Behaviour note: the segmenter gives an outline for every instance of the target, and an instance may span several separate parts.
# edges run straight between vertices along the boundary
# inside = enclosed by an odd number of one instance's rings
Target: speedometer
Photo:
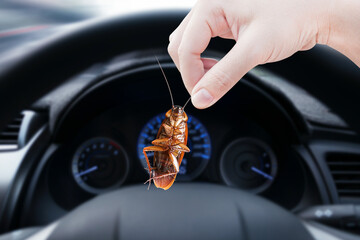
[[[128,166],[129,166],[127,154],[121,145],[110,139],[102,137],[99,137],[88,140],[79,147],[74,156],[71,167],[73,176],[78,185],[84,190],[91,193],[96,194],[102,193],[119,187],[125,181],[128,171]]]
[[[211,157],[211,144],[210,137],[206,129],[202,123],[196,118],[188,114],[188,144],[187,144],[190,149],[190,153],[186,153],[182,161],[179,171],[178,175],[177,180],[182,181],[189,181],[199,176],[203,171],[207,165],[209,160]],[[165,118],[165,113],[156,116],[151,119],[145,125],[141,131],[138,139],[138,143],[137,147],[138,157],[142,164],[144,168],[147,168],[146,160],[143,152],[143,148],[147,146],[152,146],[151,142],[155,139],[158,131],[162,122]],[[149,152],[148,155],[151,164],[154,155],[153,152]]]

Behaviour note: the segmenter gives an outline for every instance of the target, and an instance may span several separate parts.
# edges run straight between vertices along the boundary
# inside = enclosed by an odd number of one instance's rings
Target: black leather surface
[[[309,51],[301,52],[296,53],[291,57],[280,62],[264,65],[268,68],[279,74],[307,91],[329,107],[329,111],[337,114],[352,128],[360,134],[360,114],[358,110],[360,101],[360,68],[340,53],[326,46],[318,45]]]
[[[308,240],[312,239],[298,219],[290,213],[276,205],[255,195],[238,190],[217,185],[203,184],[186,184],[177,183],[168,191],[152,188],[149,192],[146,185],[135,186],[126,188],[100,196],[76,209],[63,218],[49,239],[155,239],[159,240],[166,239],[215,239],[278,240],[282,239],[301,240]]]

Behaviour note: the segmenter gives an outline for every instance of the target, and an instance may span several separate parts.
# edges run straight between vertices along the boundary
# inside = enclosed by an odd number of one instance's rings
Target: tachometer
[[[190,153],[186,153],[182,161],[179,171],[178,175],[177,180],[188,181],[193,179],[199,176],[205,168],[211,156],[211,144],[210,137],[207,131],[204,126],[199,120],[192,116],[188,114],[188,144],[187,144],[191,151]],[[142,130],[138,139],[138,143],[137,148],[138,156],[144,168],[147,168],[146,160],[143,152],[143,148],[147,146],[152,146],[151,142],[155,139],[160,126],[165,117],[165,113],[156,116],[146,123]],[[148,152],[148,156],[151,163],[152,163],[153,152]]]
[[[123,148],[116,142],[110,139],[100,137],[102,138],[94,138],[87,141],[80,146],[73,157],[72,166],[72,173],[75,180],[81,188],[90,193],[97,194],[111,190],[121,185],[124,181],[128,172],[128,158]]]
[[[275,155],[270,147],[264,142],[258,139],[250,138],[239,138],[230,143],[223,152],[220,161],[220,172],[224,182],[228,185],[245,189],[257,193],[265,191],[274,182],[277,171],[277,163]]]

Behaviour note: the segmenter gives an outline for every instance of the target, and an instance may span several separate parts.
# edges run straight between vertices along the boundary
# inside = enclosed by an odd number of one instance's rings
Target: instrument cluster
[[[148,176],[146,160],[142,148],[153,145],[150,143],[155,139],[161,124],[165,117],[165,113],[160,113],[149,119],[139,131],[136,146],[136,159],[130,159],[129,155],[134,155],[125,149],[116,139],[98,136],[87,139],[74,151],[71,163],[71,174],[77,185],[83,190],[91,194],[100,194],[120,187],[128,177],[129,173],[129,165],[134,165],[131,161],[138,161],[141,171],[135,170]],[[235,187],[256,193],[260,193],[265,191],[270,187],[277,177],[278,164],[276,155],[270,146],[262,140],[249,137],[242,137],[233,139],[220,150],[220,158],[217,160],[219,169],[220,180],[228,186]],[[189,114],[188,125],[188,146],[191,150],[191,153],[186,153],[182,161],[176,181],[181,182],[191,181],[195,180],[201,176],[208,165],[211,158],[213,157],[211,136],[204,124],[193,115]],[[149,152],[148,155],[151,163],[153,160],[154,152]]]
[[[95,118],[87,125],[69,142],[58,148],[52,158],[49,170],[49,179],[50,191],[58,204],[66,209],[70,209],[89,198],[128,185],[145,183],[149,177],[147,166],[143,152],[143,148],[151,145],[151,141],[155,139],[160,125],[165,117],[165,113],[153,114],[121,109],[113,109]],[[197,114],[196,110],[189,108],[188,133],[188,146],[192,152],[185,154],[174,187],[177,183],[193,181],[217,183],[263,195],[269,198],[275,199],[290,207],[294,206],[295,200],[300,197],[303,186],[300,162],[293,156],[287,156],[273,145],[266,134],[258,134],[263,130],[255,129],[259,127],[245,119],[239,119],[240,129],[238,124],[227,124],[226,118],[220,125],[217,118],[211,120],[205,115]],[[281,189],[292,182],[297,182],[297,191],[291,194],[292,200],[282,198],[277,195]],[[125,118],[121,113],[125,111],[132,113]],[[150,151],[148,155],[151,163],[153,155]],[[148,187],[144,185],[144,192]]]
[[[130,159],[129,155],[135,155],[126,150],[123,145],[117,142],[118,140],[113,137],[94,136],[82,142],[73,153],[71,164],[71,175],[77,185],[85,192],[96,195],[115,189],[121,186],[128,177],[129,173],[129,166],[132,165],[142,166],[134,170],[138,173],[148,176],[147,164],[143,152],[143,148],[147,146],[152,146],[151,142],[155,139],[161,124],[165,117],[165,113],[161,113],[148,120],[138,133],[137,144],[136,143],[137,154],[136,159]],[[207,166],[211,157],[211,141],[209,133],[201,121],[192,115],[188,115],[188,146],[192,151],[186,154],[182,161],[176,181],[178,182],[187,181],[191,181],[199,177]],[[147,154],[152,162],[153,152]],[[134,165],[134,161],[139,163]]]
[[[61,143],[49,159],[47,177],[50,193],[55,202],[64,209],[71,209],[97,195],[133,184],[143,184],[150,178],[143,153],[143,148],[151,145],[165,116],[165,111],[170,109],[168,93],[160,72],[156,67],[156,71],[149,70],[145,75],[129,78],[129,84],[124,84],[120,81],[110,81],[100,87],[95,88],[73,107],[59,129],[58,139]],[[186,111],[188,118],[188,145],[190,152],[184,155],[175,183],[168,191],[176,191],[176,185],[182,182],[207,182],[229,186],[261,195],[291,210],[300,202],[305,191],[307,174],[306,165],[300,155],[292,147],[298,136],[290,120],[286,116],[283,109],[277,105],[258,89],[243,81],[216,104],[209,109],[199,110],[188,104]],[[169,84],[177,90],[174,96],[175,102],[185,102],[188,96],[176,71],[167,71],[169,78],[174,80]],[[139,90],[139,86],[147,91],[152,94],[144,94]],[[148,152],[150,163],[152,163],[153,154]],[[144,192],[148,189],[144,184]],[[155,189],[153,185],[149,189]]]

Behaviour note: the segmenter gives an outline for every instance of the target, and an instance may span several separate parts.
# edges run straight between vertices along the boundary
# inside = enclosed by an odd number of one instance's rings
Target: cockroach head
[[[184,111],[183,107],[176,105],[174,107],[173,105],[172,112],[177,115],[181,115],[185,112]]]

